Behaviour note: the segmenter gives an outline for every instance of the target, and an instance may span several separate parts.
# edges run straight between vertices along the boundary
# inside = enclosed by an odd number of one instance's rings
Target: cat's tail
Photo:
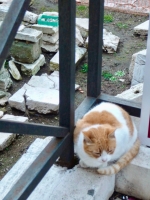
[[[137,139],[131,149],[127,152],[115,163],[105,168],[100,168],[97,170],[99,174],[106,175],[116,174],[117,173],[122,169],[127,166],[132,159],[138,154],[140,146],[140,142],[139,139]]]

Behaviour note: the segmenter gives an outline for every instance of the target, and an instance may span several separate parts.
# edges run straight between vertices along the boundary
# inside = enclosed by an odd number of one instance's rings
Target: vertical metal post
[[[24,14],[28,7],[30,0],[13,0],[11,4],[8,12],[4,20],[0,29],[0,68],[1,68],[11,46],[14,38],[18,29],[22,19],[23,19]]]
[[[73,161],[74,154],[73,141],[74,119],[74,106],[75,84],[75,9],[76,5],[75,4],[75,0],[59,0],[59,59],[60,87],[60,100],[59,113],[60,123],[59,121],[60,126],[63,126],[69,128],[70,134],[70,142],[65,152],[61,155],[61,160],[65,162],[71,166]]]
[[[101,72],[102,58],[102,54],[103,34],[103,25],[104,5],[104,0],[90,0],[89,3],[89,36],[88,55],[88,71],[87,90],[87,95],[92,97],[96,97],[100,94],[101,86]]]

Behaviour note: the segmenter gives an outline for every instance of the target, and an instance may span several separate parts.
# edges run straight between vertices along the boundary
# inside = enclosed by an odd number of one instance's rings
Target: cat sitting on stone
[[[123,168],[138,154],[140,145],[139,139],[137,137],[137,131],[135,126],[129,114],[124,110],[120,107],[114,104],[110,103],[105,103],[103,102],[92,109],[87,113],[86,113],[82,119],[78,120],[76,127],[74,131],[74,137],[75,151],[80,159],[80,163],[81,167],[87,167],[98,168],[97,173],[107,175],[114,174],[118,172]],[[109,163],[114,162],[111,164]]]

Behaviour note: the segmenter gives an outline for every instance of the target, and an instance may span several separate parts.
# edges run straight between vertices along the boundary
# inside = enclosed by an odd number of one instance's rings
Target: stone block
[[[108,53],[113,53],[117,51],[117,49],[119,42],[120,38],[119,37],[112,34],[112,32],[109,32],[105,29],[103,29],[103,50],[107,52]]]
[[[117,51],[118,46],[120,39],[119,37],[112,34],[112,32],[109,32],[105,29],[103,29],[103,50],[108,53],[113,53]],[[88,36],[85,42],[86,49],[88,47],[88,43],[89,41]]]
[[[139,83],[143,83],[144,79],[144,72],[146,61],[146,50],[147,49],[143,50],[134,54],[133,54],[130,66],[129,67],[129,76],[131,80],[132,78],[131,85],[135,85]]]
[[[18,31],[15,37],[15,39],[28,41],[31,42],[37,42],[41,39],[43,34],[42,31],[39,31],[35,29],[29,28],[25,28],[23,29]]]
[[[129,89],[125,91],[120,94],[116,95],[116,97],[126,99],[128,100],[132,100],[140,103],[142,102],[143,88],[143,83],[139,83],[141,84],[138,84],[134,86],[133,86]]]
[[[87,49],[85,48],[83,48],[76,46],[75,59],[75,61],[76,67],[85,55],[87,51]],[[55,70],[59,70],[59,50],[55,55],[50,61],[50,69],[53,70],[51,69]]]
[[[142,35],[143,36],[148,35],[149,24],[149,20],[148,20],[143,23],[135,27],[134,28],[134,32],[135,34]]]
[[[42,200],[40,199],[47,200],[58,200],[62,199],[69,200],[73,198],[79,200],[83,199],[88,200],[108,200],[114,190],[115,180],[115,176],[101,176],[94,171],[96,170],[84,169],[77,166],[70,170],[68,170],[65,168],[53,165],[50,170],[49,170],[33,192],[28,198],[28,200],[34,200],[32,199]],[[12,188],[22,175],[28,168],[33,162],[45,147],[50,141],[51,137],[50,138],[42,139],[37,138],[31,145],[27,151],[18,161],[8,173],[3,178],[0,183],[0,190],[1,198],[3,199],[11,188]],[[64,186],[65,183],[65,188]]]
[[[60,167],[53,165],[44,178],[33,192],[29,197],[28,200],[36,199],[39,200],[42,198],[44,200],[48,200],[46,199],[53,200],[53,199],[58,200],[63,199],[68,200],[72,199],[81,200],[108,200],[114,191],[115,177],[116,176],[101,176],[96,173],[92,170],[88,169],[83,169],[77,166],[70,170],[68,170],[65,168]],[[65,186],[64,188],[64,184],[65,182]]]
[[[29,167],[41,152],[49,142],[52,139],[49,137],[45,139],[43,139],[37,138],[30,146],[27,150],[25,154],[23,154],[23,155],[11,169],[4,177],[0,182],[0,189],[1,199],[5,199],[4,198],[8,192],[16,183],[23,174]]]
[[[33,63],[31,64],[22,63],[20,62],[16,62],[15,60],[13,61],[21,65],[21,70],[23,73],[24,74],[29,76],[34,75],[41,69],[39,68],[45,64],[45,58],[43,54],[41,54],[37,60]]]
[[[79,29],[83,38],[87,38],[88,34],[89,26],[89,19],[87,18],[76,18],[76,25]]]
[[[59,16],[58,12],[43,12],[43,15],[52,16]]]
[[[41,48],[46,51],[49,52],[57,52],[59,48],[59,43],[57,42],[54,44],[48,42],[42,41],[42,43]]]
[[[57,31],[56,33],[55,33],[51,35],[47,34],[43,34],[42,40],[44,41],[52,44],[56,44],[56,43],[58,40],[59,35]]]
[[[30,27],[32,28],[43,32],[43,34],[51,34],[49,35],[54,34],[58,32],[58,27],[56,27],[48,26],[44,25],[35,24]]]
[[[37,21],[38,15],[29,11],[26,11],[24,16],[23,21],[33,24],[35,24]]]
[[[116,176],[116,183],[115,190],[118,192],[128,195],[133,196],[139,199],[148,200],[150,199],[150,192],[149,188],[150,182],[150,148],[149,148],[142,146],[141,145],[139,153],[131,162],[128,166],[119,172]]]
[[[4,133],[0,132],[0,150],[1,152],[4,148],[8,147],[15,138],[16,136],[16,134],[10,133]],[[2,119],[4,120],[8,120],[9,122],[9,120],[13,121],[22,122],[27,122],[28,120],[28,118],[26,117],[19,116],[9,115],[7,114],[3,116]]]
[[[15,40],[13,43],[13,44],[10,51],[11,54],[14,59],[19,62],[26,63],[30,64],[36,61],[39,57],[41,53],[41,49],[40,42],[33,43],[29,43],[22,41]]]

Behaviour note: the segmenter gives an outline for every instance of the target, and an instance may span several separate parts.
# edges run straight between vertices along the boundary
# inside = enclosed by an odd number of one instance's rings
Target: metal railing
[[[24,123],[0,120],[0,132],[12,132],[20,134],[40,135],[49,136],[54,136],[55,138],[49,143],[15,185],[8,193],[3,200],[17,200],[15,199],[24,200],[28,197],[50,168],[59,156],[61,161],[65,163],[68,168],[72,167],[74,163],[73,134],[75,123],[81,117],[93,106],[103,101],[107,101],[116,103],[126,109],[131,115],[139,117],[140,115],[140,104],[124,100],[105,94],[101,94],[101,77],[102,55],[102,43],[104,3],[104,0],[90,0],[89,5],[89,36],[88,59],[88,68],[89,66],[87,84],[87,96],[78,108],[74,112],[74,98],[75,94],[74,90],[75,78],[75,9],[76,7],[75,0],[59,0],[59,40],[60,62],[59,66],[60,76],[60,87],[59,126],[57,127],[38,124]],[[2,25],[0,31],[0,65],[1,67],[12,43],[18,28],[23,18],[25,11],[29,4],[30,0],[14,0]]]

